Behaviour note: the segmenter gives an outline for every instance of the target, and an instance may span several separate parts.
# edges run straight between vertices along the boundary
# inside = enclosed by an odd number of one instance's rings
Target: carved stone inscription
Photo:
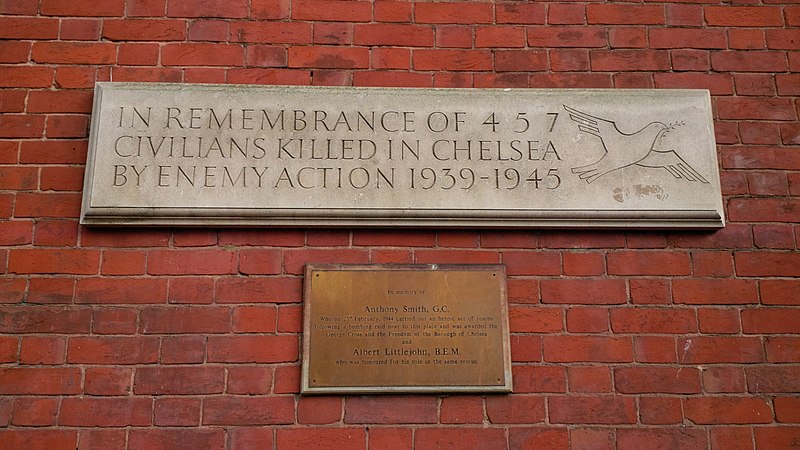
[[[709,98],[707,91],[569,90],[471,90],[286,87],[97,83],[82,219],[87,224],[126,224],[370,226],[585,226],[718,227],[724,224]]]
[[[386,392],[511,391],[510,356],[504,266],[309,266],[306,272],[302,392],[307,393],[363,392]]]

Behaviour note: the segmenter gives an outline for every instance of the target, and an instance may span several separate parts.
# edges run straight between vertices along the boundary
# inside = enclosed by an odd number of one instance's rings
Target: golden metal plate
[[[305,275],[302,393],[475,392],[510,392],[512,388],[505,267],[500,265],[414,265],[408,266],[386,265],[360,266],[336,265],[307,265]]]

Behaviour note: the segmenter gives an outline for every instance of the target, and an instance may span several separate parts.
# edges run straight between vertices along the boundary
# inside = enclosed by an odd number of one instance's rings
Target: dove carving
[[[661,122],[651,122],[636,132],[626,133],[620,131],[615,122],[588,114],[565,105],[562,105],[569,114],[570,119],[576,124],[579,131],[598,137],[606,153],[594,163],[572,168],[573,173],[578,174],[579,178],[591,183],[607,173],[636,164],[642,167],[651,168],[662,168],[666,170],[676,178],[682,178],[688,181],[698,181],[702,183],[709,182],[686,162],[674,149],[664,150],[659,150],[655,148],[657,142],[667,133],[676,127],[669,126]]]

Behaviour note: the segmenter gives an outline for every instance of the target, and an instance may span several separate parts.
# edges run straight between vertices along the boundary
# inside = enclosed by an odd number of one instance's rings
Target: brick
[[[544,358],[545,362],[631,362],[633,358],[633,349],[630,338],[616,337],[585,336],[546,336],[543,338]]]
[[[20,1],[18,2],[10,2],[0,5],[0,13],[4,14],[15,15],[36,15],[38,11],[38,1]]]
[[[201,400],[193,398],[162,398],[156,399],[154,411],[154,425],[161,426],[198,426],[200,422]]]
[[[48,429],[37,429],[24,428],[20,429],[6,429],[0,430],[0,449],[7,450],[24,448],[31,449],[70,449],[78,447],[78,432],[74,430]]]
[[[39,63],[74,64],[113,64],[116,60],[116,45],[109,43],[58,42],[35,42],[32,48],[31,55],[31,61]]]
[[[704,391],[712,393],[742,393],[746,391],[745,376],[743,368],[739,367],[713,366],[704,368],[702,372]]]
[[[212,336],[207,339],[208,362],[247,363],[268,363],[297,361],[299,354],[298,340],[296,336]]]
[[[210,334],[231,332],[231,310],[226,307],[192,307],[165,308],[157,307],[145,308],[140,312],[139,323],[139,331],[143,334],[176,334],[193,333]]]
[[[498,428],[420,428],[415,431],[414,442],[414,448],[418,450],[455,450],[464,448],[463,443],[468,441],[473,448],[504,448],[506,440],[503,430]]]
[[[134,379],[133,389],[135,395],[184,395],[207,394],[218,394],[223,393],[225,373],[223,367],[205,366],[188,367],[143,367],[137,368]]]
[[[620,450],[631,450],[645,448],[706,448],[708,445],[708,439],[706,434],[703,430],[687,428],[672,428],[670,429],[620,429],[617,433],[617,448]]]
[[[17,337],[7,336],[0,336],[0,363],[9,363],[18,361],[18,354],[19,340]]]
[[[304,47],[289,47],[288,54],[288,63],[289,67],[301,68],[303,67],[320,68],[337,68],[341,69],[352,68],[369,68],[369,49],[360,47],[343,47],[321,46],[306,46]]]
[[[196,20],[189,23],[186,38],[190,41],[199,41],[222,42],[228,40],[229,30],[229,24],[227,21],[219,20]]]
[[[285,305],[278,308],[278,319],[277,332],[296,332],[298,333],[302,331],[302,324],[303,320],[302,315],[302,307],[298,305]]]
[[[357,428],[286,428],[288,429],[277,429],[276,448],[291,450],[301,450],[318,447],[322,445],[337,449],[346,450],[362,450],[366,448],[366,444],[367,438],[365,429]],[[374,431],[370,428],[370,437]]]
[[[372,16],[372,7],[371,2],[358,0],[348,2],[346,7],[342,7],[338,0],[296,0],[292,2],[291,17],[296,20],[331,21],[354,22],[367,22],[371,20]]]
[[[59,21],[56,19],[39,18],[27,17],[9,17],[0,17],[0,38],[7,39],[54,39],[58,37]]]
[[[681,338],[677,340],[678,358],[682,364],[734,363],[752,363],[764,361],[764,352],[759,338],[726,336],[697,336],[689,338]]]
[[[375,23],[371,24],[355,24],[353,42],[356,45],[380,46],[423,47],[431,47],[434,43],[434,31],[432,27],[406,24],[384,24]]]
[[[694,310],[683,308],[638,308],[615,308],[611,310],[611,328],[616,333],[631,333],[678,334],[693,333],[697,331],[697,326]]]
[[[529,27],[527,30],[527,41],[529,47],[562,48],[592,48],[605,47],[608,43],[605,29],[598,27],[574,27],[548,26],[546,27]]]
[[[414,70],[427,71],[435,71],[439,70],[452,71],[488,71],[492,70],[492,56],[491,51],[484,50],[417,49],[412,54],[413,64]]]
[[[667,24],[673,26],[688,26],[695,27],[703,25],[703,11],[701,5],[685,4],[668,4],[666,7]]]
[[[269,448],[273,448],[274,432],[273,428],[259,427],[237,427],[229,429],[229,437],[232,448],[243,449],[249,449],[256,450],[264,447]]]
[[[756,448],[790,448],[795,445],[800,437],[800,427],[760,427],[754,429]]]
[[[102,22],[97,19],[61,19],[60,36],[61,40],[71,40],[94,41],[99,40],[101,33]]]
[[[244,63],[244,49],[241,45],[233,44],[199,43],[168,43],[163,46],[161,56],[162,64],[166,66],[242,66]]]
[[[541,337],[537,336],[523,335],[513,335],[510,337],[511,353],[512,362],[536,362],[541,361]]]
[[[232,42],[260,43],[275,44],[304,44],[312,41],[312,25],[308,23],[290,22],[272,22],[268,23],[258,22],[235,22],[231,24],[231,29],[230,33]]]
[[[428,396],[364,396],[360,397],[346,397],[344,422],[348,424],[399,424],[403,423],[414,424],[437,423],[438,399]]]
[[[711,26],[752,27],[759,27],[782,26],[783,20],[780,8],[773,6],[762,6],[758,7],[746,6],[706,6],[704,9],[705,17],[707,24]]]
[[[754,225],[753,229],[755,246],[759,248],[780,249],[790,249],[794,248],[794,238],[791,225]]]
[[[85,163],[87,146],[86,141],[24,141],[20,148],[20,163],[27,163],[50,164],[56,163],[60,164],[81,163]]]
[[[330,424],[339,422],[342,418],[342,399],[337,397],[302,397],[298,400],[297,407],[297,419],[298,423],[307,424]]]
[[[800,304],[800,280],[760,280],[759,284],[761,303],[767,305],[795,305]]]
[[[605,273],[605,258],[603,254],[599,253],[580,253],[566,252],[562,254],[563,260],[563,269],[564,275],[573,276],[582,276],[601,275]]]
[[[645,28],[635,27],[617,27],[609,31],[609,43],[612,48],[647,48],[647,31]]]
[[[238,333],[274,333],[276,330],[277,308],[271,306],[241,306],[234,309],[232,319],[232,331]]]
[[[480,247],[487,248],[538,248],[538,238],[537,234],[529,231],[517,230],[505,230],[502,232],[482,232],[480,235]]]
[[[41,138],[44,128],[44,116],[38,115],[4,115],[0,120],[0,138]]]
[[[504,72],[509,71],[514,72],[541,71],[546,69],[548,65],[546,52],[542,51],[518,50],[497,50],[495,53],[495,70],[499,72]],[[524,80],[527,84],[527,79]]]
[[[6,89],[1,91],[0,92],[0,112],[16,112],[20,113],[24,111],[25,107],[26,98],[28,94],[25,90],[19,89]],[[19,147],[18,143],[14,142],[3,142],[4,152],[15,153],[15,149]],[[16,158],[11,158],[10,162],[16,162]]]
[[[684,89],[688,88],[695,89],[707,89],[714,95],[733,95],[733,80],[729,74],[682,73],[655,73],[654,76],[655,87],[665,89]]]
[[[313,27],[313,43],[318,44],[353,44],[353,25],[348,23],[335,23],[315,23]]]
[[[131,387],[132,369],[115,367],[89,367],[85,369],[84,393],[88,395],[99,396],[112,396],[129,395],[131,392]]]
[[[67,352],[67,362],[81,364],[111,364],[118,365],[155,363],[158,359],[159,339],[152,337],[71,337],[68,343]]]
[[[442,26],[436,28],[435,33],[436,46],[440,48],[472,48],[474,43],[474,30],[472,27],[462,26]]]
[[[754,73],[734,74],[734,77],[737,94],[751,96],[774,96],[776,92],[776,84],[773,76]],[[768,144],[772,142],[765,142],[767,136],[759,136],[755,127],[756,123],[743,123],[742,135],[743,143]],[[763,124],[769,128],[773,128],[777,131],[779,124]]]
[[[550,423],[577,424],[632,424],[637,422],[636,406],[633,399],[628,397],[606,396],[552,396],[547,399],[550,418]]]
[[[291,303],[300,301],[302,292],[302,282],[300,278],[279,277],[255,278],[231,278],[218,280],[215,287],[214,300],[219,303],[253,303],[257,302],[282,303]]]
[[[45,274],[49,273],[68,274],[96,274],[99,269],[100,252],[95,250],[65,249],[58,250],[52,249],[17,249],[9,252],[8,272],[13,273],[26,273]]]
[[[567,373],[569,385],[569,391],[575,393],[591,393],[612,392],[611,371],[605,367],[569,367]]]
[[[755,309],[746,309],[742,311],[741,316],[743,333],[748,334],[781,334],[800,333],[800,310],[793,308],[759,308]]]
[[[74,395],[81,392],[81,378],[80,369],[74,368],[0,368],[0,394],[13,395]]]
[[[306,263],[312,262],[317,264],[324,263],[349,264],[359,264],[368,262],[369,255],[367,251],[363,250],[350,249],[332,250],[311,249],[307,250],[284,250],[284,264],[286,273],[297,274],[302,274]]]
[[[541,25],[545,23],[546,12],[544,4],[538,3],[503,2],[495,4],[495,19],[497,24],[513,24],[536,25]]]
[[[727,169],[770,169],[797,170],[800,166],[800,159],[789,149],[778,147],[748,146],[746,147],[738,147],[722,154],[723,167]]]
[[[290,1],[288,0],[253,0],[250,2],[251,12],[251,18],[256,19],[268,19],[272,20],[279,19],[285,19],[289,17]]]
[[[182,81],[182,72],[180,69],[162,68],[150,68],[122,67],[112,67],[113,78],[117,81],[146,82],[178,82]]]
[[[84,171],[84,167],[42,167],[40,177],[40,189],[51,191],[81,191],[83,186]]]
[[[610,4],[588,4],[586,8],[588,23],[592,24],[615,25],[660,25],[665,23],[665,16],[663,7],[659,5],[632,5]]]
[[[30,53],[31,43],[13,42],[0,42],[0,62],[5,63],[24,63],[28,61],[28,57]]]
[[[777,421],[783,423],[800,423],[800,398],[796,397],[776,397],[774,400],[774,407]]]
[[[563,330],[563,312],[561,309],[532,307],[513,306],[509,308],[509,324],[511,332],[540,333],[556,333]]]
[[[296,365],[292,365],[288,366],[284,365],[275,368],[273,393],[277,394],[290,393],[295,394],[300,392],[300,378],[301,376],[300,367]]]
[[[56,398],[26,398],[25,397],[15,399],[12,415],[12,425],[23,426],[43,426],[54,425],[57,416],[58,402]]]
[[[538,281],[534,279],[524,279],[515,278],[507,280],[507,294],[509,303],[520,303],[524,304],[539,303],[539,292]]]
[[[423,73],[413,73],[394,71],[380,71],[366,72],[360,71],[353,74],[353,86],[360,86],[387,87],[430,87],[434,84],[432,75]]]
[[[371,50],[371,68],[376,69],[410,69],[411,53],[410,49],[386,48],[376,48]]]
[[[161,357],[160,362],[164,364],[197,363],[201,363],[205,361],[206,340],[205,336],[193,336],[168,336],[162,337]]]
[[[670,69],[670,60],[668,52],[659,50],[622,50],[594,50],[590,51],[591,70],[598,71],[664,71]]]
[[[165,303],[167,296],[167,280],[159,278],[107,278],[84,278],[79,280],[76,287],[75,302],[80,303],[107,304],[132,304]]]
[[[614,369],[614,379],[617,392],[629,394],[657,393],[680,394],[697,394],[701,393],[700,374],[699,369],[680,367],[620,367]]]
[[[625,246],[625,237],[621,234],[611,234],[602,232],[565,230],[557,232],[540,232],[539,237],[540,247],[545,248],[568,249],[607,248],[620,248]]]
[[[110,19],[103,22],[103,37],[112,41],[180,41],[186,39],[186,22],[182,20],[144,19]]]
[[[640,397],[640,415],[642,424],[655,425],[678,424],[682,422],[683,418],[681,403],[680,398],[670,397]]]
[[[353,233],[352,241],[354,246],[368,246],[372,247],[379,246],[416,247],[431,247],[435,246],[436,238],[436,234],[428,231],[403,231],[403,232],[383,230],[358,230]]]
[[[518,365],[512,367],[514,385],[513,389],[515,393],[561,393],[566,392],[567,387],[566,380],[566,372],[563,367],[551,366],[522,366]]]
[[[733,424],[772,423],[772,412],[768,404],[765,400],[757,398],[713,397],[705,397],[701,398],[684,398],[684,413],[687,419],[697,424]],[[724,410],[724,414],[719,413]]]
[[[263,367],[259,366],[253,367],[248,367],[228,367],[228,386],[226,392],[230,394],[245,394],[249,395],[260,394],[268,394],[272,386],[272,369],[268,367]]]
[[[404,1],[386,1],[381,0],[374,2],[373,7],[374,20],[377,22],[411,22],[412,14],[412,4]]]
[[[592,279],[588,280],[578,279],[559,279],[555,280],[544,280],[540,281],[542,296],[542,303],[573,304],[623,304],[627,302],[627,294],[624,280],[612,279]]]
[[[517,427],[509,429],[509,436],[510,448],[529,449],[534,448],[563,449],[570,448],[568,430],[562,427]],[[597,450],[597,446],[593,448]]]
[[[71,278],[36,278],[29,281],[27,301],[32,304],[43,303],[72,303],[75,281]],[[82,314],[88,313],[88,311],[84,311]],[[89,322],[83,325],[88,326]],[[90,313],[87,317],[91,317]]]
[[[511,423],[530,424],[544,421],[545,417],[545,403],[543,398],[536,396],[502,396],[500,397],[488,397],[486,400],[486,406],[487,416],[490,422],[496,424],[507,424]]]
[[[711,54],[711,63],[714,70],[720,72],[783,72],[787,70],[787,64],[785,58],[777,52],[737,51],[725,51],[721,52],[716,52]]]
[[[167,275],[200,274],[208,275],[219,274],[232,274],[236,272],[236,254],[230,251],[222,250],[154,250],[148,254],[148,273],[154,275]]]
[[[740,252],[734,254],[734,259],[737,276],[776,276],[795,277],[800,276],[800,254],[783,252]]]
[[[172,17],[211,17],[234,18],[243,18],[248,16],[248,2],[244,0],[168,0],[167,5],[167,16]]]
[[[112,0],[100,3],[87,0],[79,0],[65,3],[58,0],[43,0],[40,7],[40,11],[44,15],[71,16],[121,16],[124,11],[124,0]]]
[[[246,56],[247,66],[252,67],[287,67],[287,54],[285,48],[279,46],[257,45],[248,45],[246,49]]]
[[[754,367],[746,369],[748,388],[749,392],[756,393],[796,393],[800,385],[800,368],[796,366],[765,366],[761,367]]]
[[[518,252],[510,251],[502,253],[503,262],[507,267],[507,273],[512,276],[521,275],[552,275],[556,276],[561,274],[561,266],[560,255],[558,252],[546,251],[520,251]]]
[[[632,251],[609,252],[607,256],[608,275],[690,275],[690,259],[688,253],[679,251],[650,251],[646,252]]]
[[[747,221],[751,222],[758,221],[789,222],[797,221],[797,212],[800,211],[800,200],[789,198],[759,199],[747,198],[749,199],[731,199],[729,206],[729,219],[732,221]]]
[[[84,138],[88,136],[88,116],[82,115],[48,115],[46,125],[46,138]]]
[[[33,239],[33,223],[26,221],[7,221],[3,222],[0,222],[0,245],[22,245],[32,243]],[[0,167],[0,177],[4,176],[6,172]],[[0,183],[1,184],[7,180],[2,180]]]
[[[293,396],[249,397],[227,396],[217,396],[204,399],[203,406],[203,425],[266,425],[289,424],[294,422],[294,415],[295,405]]]
[[[429,2],[431,3],[416,3],[414,11],[414,20],[418,23],[425,23],[446,24],[450,23],[459,24],[470,24],[491,23],[493,19],[493,11],[492,4],[472,2],[464,3]]]
[[[675,303],[698,304],[749,304],[758,303],[757,287],[754,281],[739,279],[677,279],[672,281],[673,296]]]
[[[132,450],[137,450],[157,448],[175,448],[184,446],[194,448],[202,448],[212,450],[224,450],[226,441],[224,429],[164,429],[152,428],[150,429],[136,429],[130,431],[129,440],[129,448]]]
[[[698,310],[699,329],[702,333],[713,334],[736,334],[740,332],[739,317],[738,310],[730,309],[714,309],[704,308]]]
[[[151,424],[151,417],[153,401],[149,398],[66,398],[62,400],[59,416],[59,425],[72,426],[98,426],[113,427],[136,426],[147,426]]]
[[[62,337],[27,336],[22,338],[19,360],[20,364],[41,365],[63,364],[65,360],[66,348],[66,339]]]
[[[567,310],[567,331],[574,333],[581,333],[604,332],[609,331],[609,310],[605,308],[593,307],[576,307]]]
[[[673,70],[688,71],[706,71],[710,69],[710,59],[708,51],[694,50],[688,49],[684,50],[677,49],[670,51],[670,55],[672,62]]]
[[[442,398],[440,409],[440,423],[455,424],[478,424],[483,423],[484,417],[484,408],[483,399],[472,396],[464,395],[455,395]]]
[[[146,254],[141,252],[106,250],[102,253],[101,266],[101,274],[106,275],[142,275],[145,273],[146,259]]]
[[[527,39],[525,29],[522,27],[504,26],[506,27],[491,26],[486,27],[478,27],[475,31],[475,48],[521,48],[526,46]]]

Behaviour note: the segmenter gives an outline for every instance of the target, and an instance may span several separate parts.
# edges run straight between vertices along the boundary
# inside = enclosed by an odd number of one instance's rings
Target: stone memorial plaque
[[[131,225],[495,227],[645,227],[711,228],[724,226],[722,203],[709,93],[698,90],[427,89],[99,83],[96,87],[81,220],[83,224]]]
[[[504,266],[453,265],[449,266],[362,266],[308,265],[305,272],[302,393],[475,392],[510,392],[512,388],[509,334]]]

